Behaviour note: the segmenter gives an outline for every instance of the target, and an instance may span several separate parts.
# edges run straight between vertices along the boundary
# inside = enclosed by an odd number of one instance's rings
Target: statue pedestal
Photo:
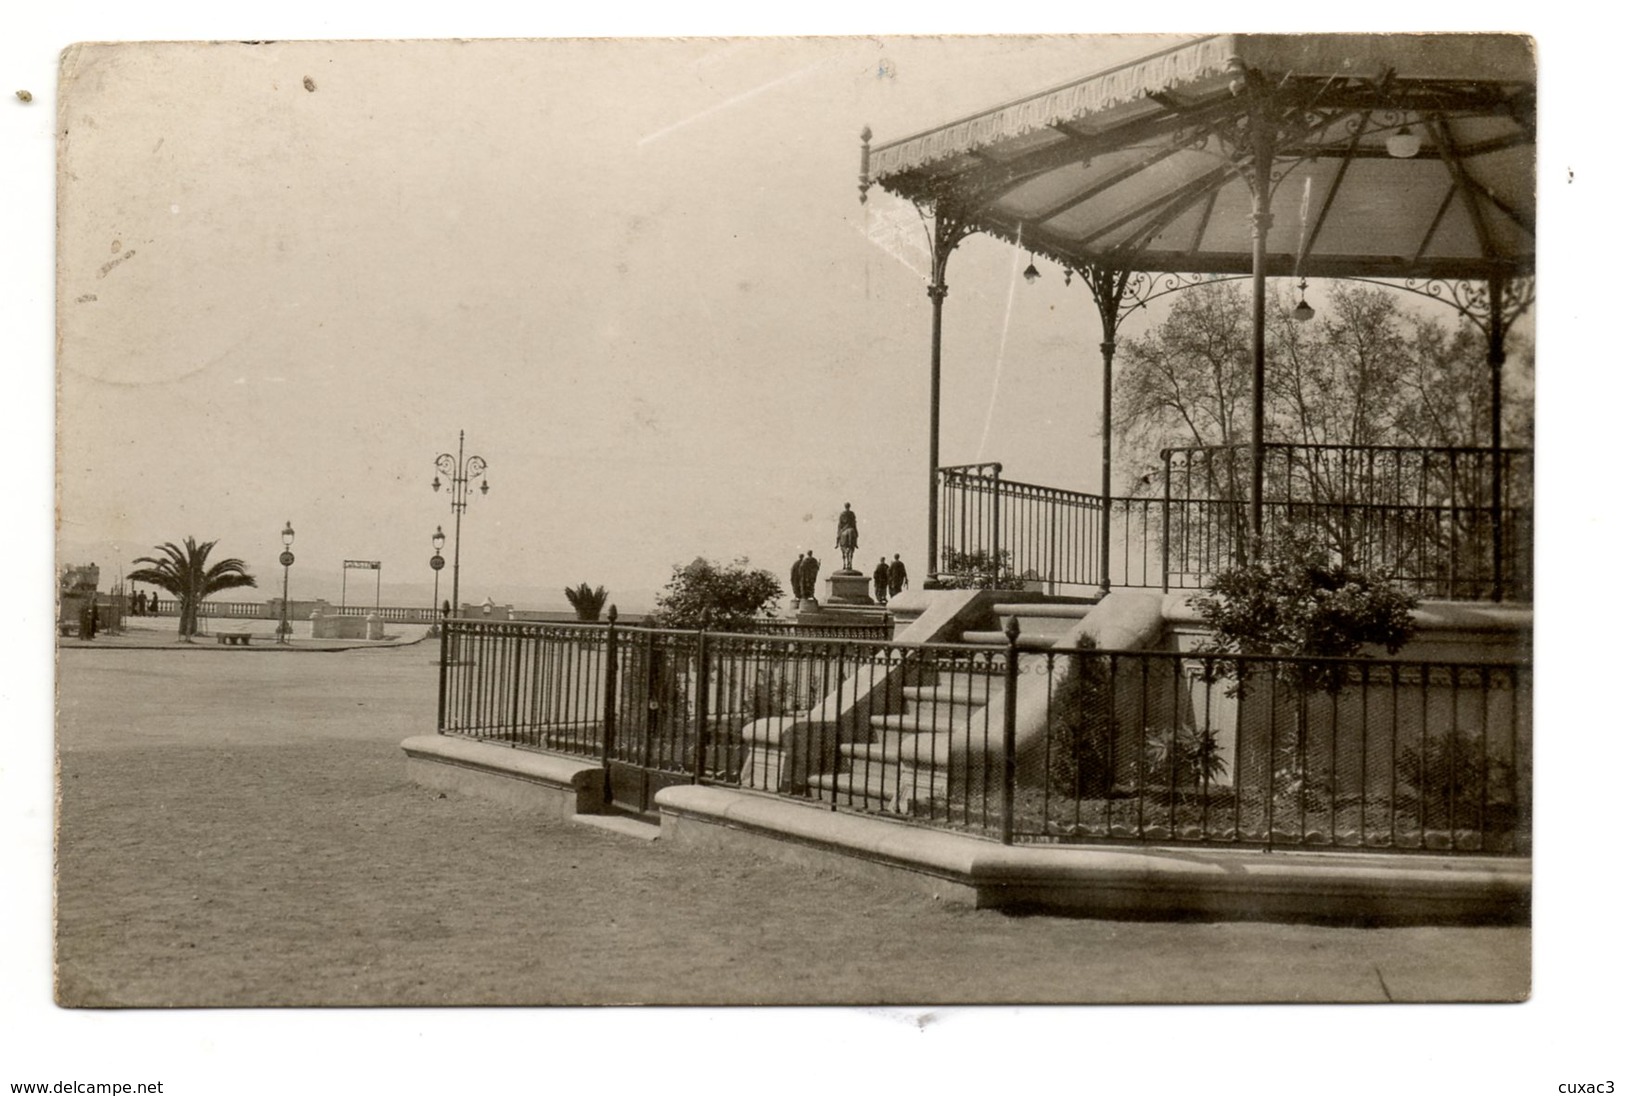
[[[836,570],[826,580],[829,592],[827,602],[831,605],[873,605],[874,601],[869,595],[869,577],[858,571]]]

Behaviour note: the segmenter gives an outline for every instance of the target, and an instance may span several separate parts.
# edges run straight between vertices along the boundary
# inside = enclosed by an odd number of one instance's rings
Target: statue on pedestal
[[[836,545],[841,552],[844,571],[854,572],[853,558],[858,545],[858,533],[857,520],[850,503],[846,503],[843,511],[838,518]]]

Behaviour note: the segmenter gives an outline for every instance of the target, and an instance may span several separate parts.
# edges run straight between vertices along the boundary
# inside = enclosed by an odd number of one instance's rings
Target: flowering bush
[[[1288,658],[1350,658],[1375,645],[1395,654],[1414,632],[1411,614],[1418,601],[1382,576],[1369,575],[1344,562],[1333,561],[1327,549],[1301,533],[1291,530],[1275,540],[1261,557],[1217,575],[1206,593],[1191,602],[1213,634],[1198,650],[1202,654],[1278,656]],[[1278,671],[1284,683],[1312,691],[1336,692],[1343,684],[1348,668],[1345,663],[1329,662],[1282,665]],[[1241,688],[1247,676],[1247,662],[1221,658],[1213,664],[1212,674],[1233,676]]]

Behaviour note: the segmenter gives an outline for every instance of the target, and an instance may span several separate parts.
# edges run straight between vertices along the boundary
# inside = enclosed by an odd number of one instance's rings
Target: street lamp
[[[284,549],[279,556],[279,562],[284,568],[284,585],[277,642],[281,644],[287,644],[291,626],[288,617],[288,591],[289,569],[295,561],[294,554],[290,551],[295,535],[289,520],[281,534]]]
[[[462,513],[466,510],[470,479],[480,478],[480,494],[488,494],[489,486],[483,477],[487,466],[483,458],[473,454],[464,459],[464,433],[460,430],[458,451],[455,458],[449,453],[442,453],[434,461],[438,473],[431,484],[437,493],[442,485],[440,473],[450,479],[451,503],[455,517],[453,547],[453,605],[460,609],[460,529]]]
[[[446,538],[442,528],[437,525],[437,530],[430,540],[435,551],[429,562],[434,575],[434,595],[431,604],[431,619],[435,617],[438,611],[440,603],[438,590],[439,574],[445,564],[445,560],[441,554]]]

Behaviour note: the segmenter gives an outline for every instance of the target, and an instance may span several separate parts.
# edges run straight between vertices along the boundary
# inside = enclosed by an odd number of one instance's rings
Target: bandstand
[[[930,243],[929,570],[937,574],[946,556],[1009,553],[1012,571],[1074,587],[1197,586],[1286,523],[1317,517],[1335,519],[1369,564],[1389,570],[1426,598],[1526,601],[1532,599],[1533,453],[1503,446],[1501,404],[1507,328],[1532,305],[1535,250],[1535,68],[1532,41],[1516,35],[1217,35],[1186,41],[1147,57],[903,138],[874,144],[864,130],[859,195],[877,186],[917,206]],[[941,467],[939,456],[942,325],[948,259],[960,241],[981,231],[1057,264],[1099,309],[1102,400],[1101,495],[1007,481],[999,464]],[[1265,282],[1280,278],[1372,280],[1440,301],[1475,323],[1486,339],[1491,435],[1489,447],[1291,446],[1265,437]],[[1113,357],[1121,321],[1159,298],[1213,278],[1249,278],[1252,285],[1251,437],[1245,446],[1165,451],[1160,500],[1115,496],[1111,453]]]

